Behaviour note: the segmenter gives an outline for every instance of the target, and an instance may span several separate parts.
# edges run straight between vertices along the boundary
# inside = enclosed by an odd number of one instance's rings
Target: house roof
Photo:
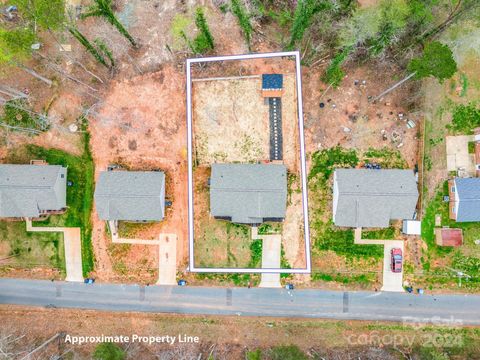
[[[361,169],[337,169],[335,173],[334,196],[334,222],[337,226],[354,227],[388,227],[391,219],[412,219],[415,211],[418,198],[418,192],[417,185],[413,171],[396,169],[381,170]]]
[[[0,166],[0,217],[38,217],[42,211],[51,211],[60,210],[66,207],[66,192],[67,168],[57,165],[16,165],[4,164]]]
[[[284,218],[286,210],[287,190],[287,173],[285,165],[275,164],[212,164],[212,168],[210,187],[210,200],[211,214],[216,217],[231,217],[231,222],[251,224],[263,222],[263,218]]]
[[[120,171],[105,171],[100,173],[94,196],[97,210],[100,219],[105,220],[146,221],[158,221],[162,220],[164,216],[165,190],[165,176],[163,172]]]
[[[417,220],[404,220],[403,222],[403,226],[402,231],[404,234],[411,235],[421,235],[421,221]]]
[[[281,74],[263,74],[262,77],[262,89],[265,90],[282,89],[283,87],[283,75]]]
[[[480,178],[455,178],[455,184],[457,201],[459,201],[458,206],[458,211],[456,217],[456,222],[465,222],[480,221]]]

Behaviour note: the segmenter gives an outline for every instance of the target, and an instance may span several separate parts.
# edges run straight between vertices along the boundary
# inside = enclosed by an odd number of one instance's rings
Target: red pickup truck
[[[397,273],[403,272],[402,271],[402,264],[403,260],[402,251],[400,248],[394,248],[392,249],[391,250],[391,268],[392,272]]]

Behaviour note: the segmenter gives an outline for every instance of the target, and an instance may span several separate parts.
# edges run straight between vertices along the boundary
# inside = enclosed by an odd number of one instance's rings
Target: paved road
[[[133,311],[190,314],[292,317],[371,320],[412,321],[413,316],[419,322],[455,321],[465,325],[480,325],[480,296],[476,295],[416,295],[399,293],[351,292],[312,290],[296,290],[289,292],[284,289],[235,288],[231,289],[206,287],[151,286],[100,284],[89,285],[78,283],[55,282],[36,280],[0,279],[0,303],[42,306],[49,306],[116,311]]]

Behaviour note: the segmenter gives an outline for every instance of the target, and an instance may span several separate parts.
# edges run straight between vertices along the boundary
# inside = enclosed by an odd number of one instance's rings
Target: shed
[[[452,228],[435,228],[436,241],[437,245],[442,246],[446,246],[455,247],[463,245],[463,234],[462,229]]]
[[[403,227],[402,232],[407,235],[421,235],[421,221],[417,220],[404,220],[403,223]]]
[[[283,92],[283,74],[262,74],[262,96],[270,98],[275,97],[281,97]]]

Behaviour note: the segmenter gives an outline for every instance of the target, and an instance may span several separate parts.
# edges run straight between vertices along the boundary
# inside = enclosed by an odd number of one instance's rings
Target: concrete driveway
[[[402,255],[404,252],[404,241],[400,240],[386,240],[366,239],[362,239],[361,236],[362,228],[356,228],[354,234],[355,232],[354,242],[355,244],[364,245],[370,244],[371,245],[384,245],[383,274],[382,291],[399,292],[404,292],[403,283],[403,266],[402,268],[402,272],[398,273],[393,273],[390,268],[391,256],[390,252],[392,248],[400,248],[402,251]]]
[[[398,273],[393,273],[391,270],[391,249],[395,248],[399,248],[402,250],[402,254],[404,254],[404,241],[392,240],[384,240],[384,253],[383,276],[383,285],[381,289],[383,291],[404,292],[403,283],[403,266],[402,268],[402,272]]]
[[[64,236],[65,259],[66,265],[66,281],[83,282],[82,260],[81,253],[81,235],[80,228],[52,227],[33,227],[31,219],[26,219],[26,230],[29,232],[62,232]]]
[[[176,234],[160,234],[159,239],[159,277],[157,283],[159,285],[176,285],[176,248],[177,238]]]
[[[262,239],[262,268],[280,268],[281,260],[281,240],[282,238],[280,234],[270,235],[258,235],[258,227],[251,227],[251,234],[252,240],[258,239]],[[261,281],[258,287],[267,288],[280,288],[281,286],[279,273],[261,273]]]
[[[137,239],[121,238],[119,236],[115,222],[109,220],[109,228],[111,229],[112,243],[117,243],[139,245],[150,245],[159,247],[159,275],[156,285],[176,285],[176,254],[177,234],[160,234],[158,240]]]
[[[447,167],[447,171],[456,171],[461,168],[469,176],[475,176],[475,165],[474,154],[469,154],[468,149],[468,143],[474,140],[474,135],[463,135],[459,136],[447,136],[446,139]]]

